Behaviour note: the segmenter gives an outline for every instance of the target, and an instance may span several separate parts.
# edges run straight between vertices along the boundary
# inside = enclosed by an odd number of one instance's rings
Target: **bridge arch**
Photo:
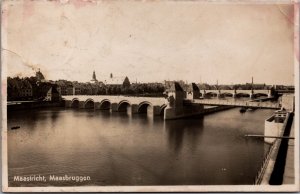
[[[79,108],[79,99],[77,98],[73,98],[75,99],[72,99],[71,103],[71,107],[74,108]]]
[[[100,110],[109,110],[111,107],[111,101],[107,99],[102,100],[100,103],[100,107],[99,105]]]
[[[268,94],[262,93],[254,93],[253,95],[254,99],[256,97],[268,97]]]
[[[123,100],[119,102],[117,109],[118,112],[127,112],[128,108],[129,106],[130,108],[131,104],[130,102],[126,100]]]
[[[89,109],[94,109],[94,104],[95,104],[93,99],[90,98],[88,99],[84,102],[84,108]]]
[[[249,93],[245,93],[239,92],[240,93],[236,93],[236,96],[237,98],[242,97],[250,97],[250,94]]]
[[[164,105],[160,106],[160,115],[164,116],[162,115],[164,115],[164,111],[167,106],[166,104],[162,104]]]
[[[220,94],[223,96],[226,97],[233,97],[233,93],[225,92]]]
[[[141,102],[138,107],[137,112],[140,113],[147,113],[148,112],[148,108],[153,106],[152,105],[150,102],[146,101],[143,102]]]
[[[215,92],[207,92],[205,95],[207,96],[216,97],[218,94]]]

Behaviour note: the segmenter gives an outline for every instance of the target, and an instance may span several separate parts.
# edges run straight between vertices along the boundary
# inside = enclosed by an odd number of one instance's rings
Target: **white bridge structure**
[[[144,97],[122,96],[108,96],[103,95],[95,96],[88,96],[84,95],[78,96],[62,96],[65,101],[65,107],[87,109],[110,110],[113,112],[127,112],[133,114],[140,114],[145,113],[152,116],[159,115],[163,115],[165,119],[171,119],[180,118],[197,115],[198,114],[204,114],[211,111],[204,108],[205,105],[221,106],[218,110],[223,110],[224,106],[229,107],[251,107],[279,109],[281,105],[268,102],[253,102],[249,101],[243,102],[237,100],[231,101],[225,101],[221,99],[209,100],[204,97],[207,95],[214,94],[221,98],[224,95],[232,95],[232,97],[238,97],[240,94],[244,96],[249,95],[250,99],[259,95],[271,96],[271,91],[267,90],[207,90],[202,93],[197,86],[193,82],[187,91],[184,91],[179,84],[175,82],[170,89],[167,90],[167,98],[159,97]],[[204,99],[200,99],[201,93]]]
[[[221,90],[200,90],[200,94],[204,97],[209,96],[218,96],[216,97],[229,96],[235,98],[235,97],[244,96],[251,98],[255,98],[259,96],[273,97],[272,96],[272,91],[270,90],[225,90],[219,89]]]
[[[65,100],[65,106],[68,107],[86,109],[110,110],[113,112],[130,112],[134,114],[137,113],[144,113],[156,115],[163,115],[164,110],[167,106],[167,102],[165,98],[143,97],[116,96],[87,96],[81,95],[83,96],[62,96]]]
[[[216,106],[223,105],[239,107],[260,108],[275,109],[277,109],[281,108],[281,105],[278,103],[265,102],[253,101],[230,101],[215,99],[196,99],[195,98],[194,103],[197,103],[205,105],[212,105]]]

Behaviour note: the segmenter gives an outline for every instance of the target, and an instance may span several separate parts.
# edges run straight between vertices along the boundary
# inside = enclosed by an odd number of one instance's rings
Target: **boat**
[[[20,126],[15,126],[10,128],[12,129],[10,130],[15,130],[20,128]]]
[[[247,110],[247,108],[243,107],[240,109],[240,113],[245,113]]]

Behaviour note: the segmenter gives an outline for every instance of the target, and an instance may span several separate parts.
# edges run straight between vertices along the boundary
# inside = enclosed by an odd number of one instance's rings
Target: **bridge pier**
[[[138,110],[139,106],[136,104],[132,104],[131,107],[131,113],[134,114],[138,114]]]
[[[150,106],[148,106],[147,109],[147,116],[152,117],[154,116],[154,107]]]
[[[234,91],[232,93],[232,97],[235,98],[236,98],[237,92],[235,88]]]
[[[161,110],[160,106],[154,106],[153,109],[153,115],[156,116],[160,116],[160,112]]]
[[[84,109],[85,107],[84,108],[85,102],[83,101],[79,101],[79,107],[80,109]]]
[[[268,98],[269,98],[273,97],[272,92],[270,89],[268,92]]]
[[[160,110],[161,112],[160,106],[148,106],[147,109],[146,113],[147,115],[152,117],[155,116],[160,116]],[[135,114],[144,114],[138,111],[139,107],[137,104],[133,104],[131,108],[132,113]]]
[[[96,110],[100,110],[100,104],[101,106],[100,102],[95,102],[94,107]]]
[[[254,98],[254,94],[252,93],[249,94],[250,99],[253,99]]]
[[[118,103],[112,103],[111,106],[111,111],[114,112],[118,112]]]
[[[65,107],[67,108],[71,108],[72,104],[72,101],[70,100],[65,100]]]
[[[188,117],[194,116],[202,114],[204,110],[204,106],[201,104],[194,104],[194,103],[192,104],[187,106],[177,107],[169,107],[169,106],[165,108],[164,113],[164,120],[176,119]]]
[[[167,100],[168,100],[167,106],[164,110],[164,120],[172,119],[176,119],[193,116],[197,115],[202,114],[204,109],[204,105],[195,103],[193,103],[195,95],[193,95],[194,91],[196,95],[196,93],[200,93],[198,88],[196,84],[192,84],[189,89],[191,93],[190,98],[190,100],[186,100],[185,92],[182,88],[179,83],[175,82],[174,82],[170,89],[166,92],[168,92],[168,96]]]

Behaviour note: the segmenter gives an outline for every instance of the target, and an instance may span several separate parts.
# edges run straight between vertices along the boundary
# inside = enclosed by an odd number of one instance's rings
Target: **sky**
[[[90,81],[94,70],[99,81],[107,79],[112,72],[114,76],[128,76],[131,82],[160,82],[164,80],[182,80],[190,82],[201,82],[215,84],[218,79],[218,84],[233,84],[250,82],[253,75],[255,83],[278,84],[294,84],[294,62],[296,58],[294,50],[294,8],[292,4],[236,4],[206,3],[199,1],[168,1],[150,0],[142,1],[118,0],[114,1],[72,0],[33,1],[25,0],[4,1],[2,8],[2,53],[8,76],[32,76],[39,68],[48,80],[62,79],[85,82]]]

